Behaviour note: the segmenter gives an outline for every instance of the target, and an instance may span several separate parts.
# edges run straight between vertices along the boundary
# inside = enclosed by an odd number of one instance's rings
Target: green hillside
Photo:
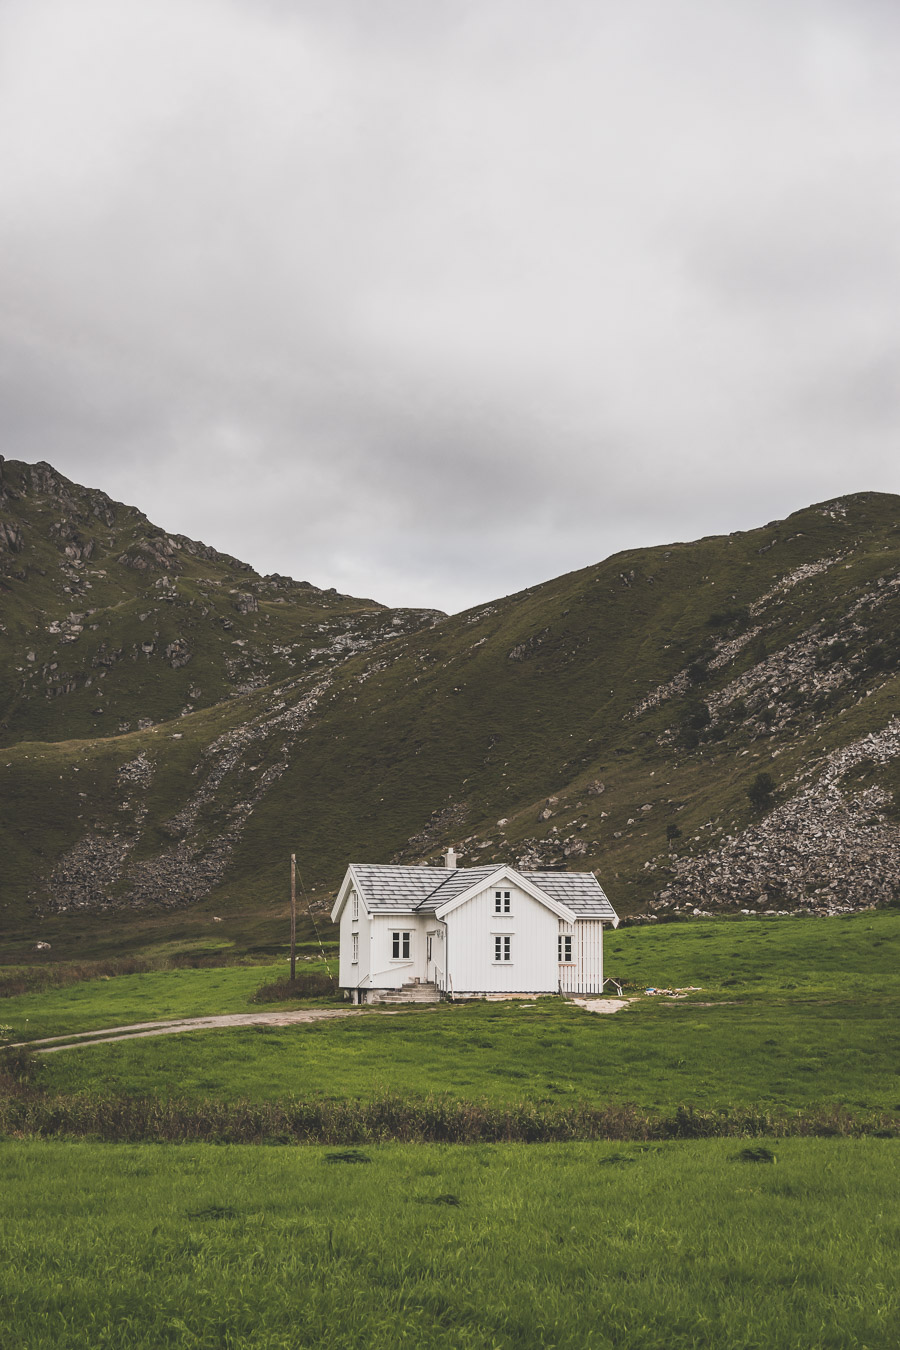
[[[281,932],[287,857],[294,850],[313,903],[322,907],[349,859],[432,861],[452,842],[467,865],[498,859],[596,869],[621,914],[725,909],[832,911],[894,901],[900,896],[900,678],[900,498],[867,492],[809,508],[758,530],[628,553],[436,623],[434,614],[401,613],[255,574],[188,541],[174,541],[176,561],[137,569],[120,559],[140,546],[119,541],[101,557],[107,525],[92,527],[98,553],[74,570],[97,585],[75,612],[106,605],[60,653],[86,671],[108,621],[123,627],[104,639],[132,652],[150,596],[175,593],[150,620],[163,653],[179,633],[195,654],[184,669],[162,659],[124,658],[107,671],[103,716],[91,712],[96,684],[49,699],[44,675],[57,633],[31,636],[41,606],[58,618],[61,566],[47,494],[32,501],[28,466],[6,466],[3,480],[21,495],[1,507],[23,539],[6,557],[0,641],[9,696],[0,785],[8,865],[2,900],[9,951],[21,955],[37,939],[104,947],[210,934],[247,946],[271,944]],[[152,530],[138,513],[109,505],[118,529],[143,540]],[[260,608],[240,614],[233,593],[255,596]],[[155,724],[137,728],[146,707]]]
[[[249,565],[182,536],[170,536],[135,509],[112,501],[105,493],[75,485],[44,463],[31,465],[0,460],[0,746],[35,739],[52,741],[119,734],[179,717],[302,670],[326,668],[348,654],[439,617],[436,611],[392,611],[372,600],[360,600],[277,575],[260,577]]]

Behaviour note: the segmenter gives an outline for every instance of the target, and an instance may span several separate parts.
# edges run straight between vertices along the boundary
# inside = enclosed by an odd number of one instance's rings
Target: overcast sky
[[[892,0],[183,0],[1,0],[0,26],[0,454],[49,461],[67,475],[140,507],[156,522],[234,553],[258,567],[389,602],[460,609],[595,561],[620,548],[746,528],[844,491],[900,491],[900,7]]]

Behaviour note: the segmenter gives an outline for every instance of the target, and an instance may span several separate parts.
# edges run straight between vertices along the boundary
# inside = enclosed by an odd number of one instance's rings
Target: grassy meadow
[[[839,1107],[861,1113],[900,1110],[900,1025],[896,1016],[900,981],[900,913],[882,912],[828,920],[804,919],[690,923],[618,930],[607,938],[606,966],[635,998],[626,1011],[600,1017],[551,997],[524,1002],[444,1004],[388,1011],[362,1010],[345,1019],[309,1025],[205,1031],[74,1049],[41,1057],[36,1082],[44,1092],[108,1094],[222,1101],[322,1097],[332,1100],[437,1094],[493,1102],[631,1104],[653,1114],[683,1103],[702,1110],[758,1108],[770,1112]],[[256,989],[285,967],[270,965],[153,972],[89,981],[0,1001],[3,1021],[23,1040],[150,1020],[277,1008],[251,1002]],[[645,995],[647,987],[700,985],[700,990],[679,1001]]]
[[[0,1347],[277,1349],[291,1347],[541,1350],[886,1350],[896,1344],[898,1205],[898,913],[882,911],[846,919],[703,922],[623,929],[607,938],[607,966],[634,999],[626,1011],[602,1017],[553,999],[357,1010],[344,1019],[305,1025],[201,1032],[83,1047],[39,1057],[32,1082],[8,1087],[0,1128]],[[0,999],[0,1021],[24,1039],[162,1018],[278,1008],[252,1002],[255,991],[285,969],[271,964],[156,970],[72,982]],[[683,1000],[648,996],[647,986],[703,986]]]
[[[42,1142],[0,1146],[5,1185],[0,1191],[0,1322],[29,1350],[190,1346],[196,1350],[305,1347],[460,1350],[603,1350],[626,1346],[631,1350],[804,1350],[851,1346],[877,1350],[895,1345],[898,1305],[894,1252],[900,1238],[897,1145],[887,1140],[785,1140],[746,1159],[739,1140],[662,1145],[384,1146],[355,1150],[187,1146],[171,1148]]]
[[[79,981],[62,987],[38,990],[0,1000],[0,1020],[14,1028],[16,1040],[30,1040],[140,1022],[265,1010],[251,1000],[260,986],[286,973],[287,964],[273,963],[193,969],[162,970]],[[300,969],[322,969],[322,962],[303,963]]]
[[[373,1098],[386,1094],[421,1096],[438,1093],[466,1099],[633,1103],[647,1111],[663,1111],[681,1102],[705,1109],[754,1106],[791,1111],[817,1105],[842,1105],[854,1111],[891,1110],[900,1102],[896,1071],[900,1041],[896,1013],[878,1003],[835,1002],[748,1006],[647,1003],[604,1018],[547,998],[534,1006],[478,1004],[356,1014],[345,1019],[308,1025],[200,1031],[68,1050],[43,1057],[37,1082],[48,1091],[108,1093],[193,1099],[276,1101],[286,1097]]]

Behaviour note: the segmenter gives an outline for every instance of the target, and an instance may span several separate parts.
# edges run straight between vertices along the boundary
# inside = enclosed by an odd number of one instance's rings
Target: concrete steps
[[[403,985],[400,989],[388,991],[381,995],[379,1002],[383,1003],[400,1004],[434,1002],[439,1000],[440,994],[436,984],[432,982],[414,983],[410,982]]]

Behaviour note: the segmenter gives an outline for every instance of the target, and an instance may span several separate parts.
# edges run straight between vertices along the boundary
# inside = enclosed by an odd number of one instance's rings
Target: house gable
[[[362,906],[368,917],[369,913],[364,891],[351,865],[348,869],[340,888],[331,912],[331,922],[337,923],[352,891],[356,891]]]
[[[554,899],[511,867],[503,866],[486,877],[480,878],[464,891],[456,895],[435,909],[435,917],[441,920],[485,891],[505,883],[516,886],[559,918],[573,924],[578,916],[563,903]]]

